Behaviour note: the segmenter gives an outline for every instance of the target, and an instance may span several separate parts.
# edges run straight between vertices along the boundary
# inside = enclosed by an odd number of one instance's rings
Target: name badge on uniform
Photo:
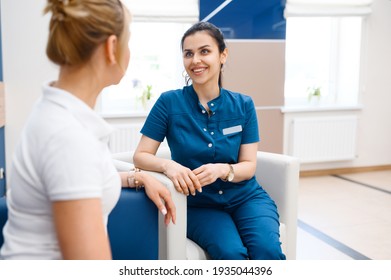
[[[226,128],[222,130],[224,136],[225,135],[231,134],[235,133],[243,131],[242,130],[242,126],[240,125],[236,125],[238,126],[234,126],[232,127]]]

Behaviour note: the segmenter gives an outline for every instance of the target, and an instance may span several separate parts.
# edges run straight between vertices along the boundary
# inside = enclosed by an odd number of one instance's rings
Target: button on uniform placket
[[[216,115],[215,114],[214,108],[215,104],[213,102],[209,104],[210,108],[212,108],[211,110],[212,112],[212,116]],[[218,196],[219,194],[220,196],[224,194],[224,191],[220,189],[218,192]],[[213,129],[211,130],[210,131],[210,135],[213,137],[215,133],[214,133]]]
[[[212,128],[209,126],[208,132],[211,136],[214,142],[213,135],[214,137],[213,125]],[[211,148],[213,145],[211,142],[208,146]]]
[[[215,103],[211,102],[207,104],[208,105],[210,109],[210,113],[209,115],[207,131],[209,134],[213,142],[211,143],[209,143],[208,147],[211,148],[214,146],[215,136],[216,125],[217,125],[215,121],[210,121],[213,120],[214,120],[215,112]],[[214,153],[213,158],[215,155]]]
[[[212,148],[214,146],[213,141],[208,143],[207,144],[208,148]],[[201,112],[203,115],[207,114],[207,111],[204,109],[202,109]],[[204,127],[203,130],[204,132],[209,133],[209,132],[207,127]],[[209,117],[211,116],[207,116],[208,120],[207,121],[207,125],[208,127]],[[212,131],[211,135],[215,134]],[[213,140],[212,138],[211,140]]]

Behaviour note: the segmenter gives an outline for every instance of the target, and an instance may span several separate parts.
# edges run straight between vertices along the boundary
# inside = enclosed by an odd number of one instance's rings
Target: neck
[[[84,67],[77,68],[69,66],[63,66],[60,70],[58,81],[54,85],[54,86],[67,91],[81,100],[86,103],[92,110],[95,106],[97,98],[99,94],[103,88],[100,84],[98,79],[90,74],[91,69],[87,69]]]
[[[220,89],[217,83],[215,84],[211,84],[201,85],[193,84],[193,87],[201,103],[204,104],[216,98],[220,95]]]

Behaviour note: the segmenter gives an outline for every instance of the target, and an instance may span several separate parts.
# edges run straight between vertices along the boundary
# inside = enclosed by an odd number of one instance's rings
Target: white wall
[[[46,80],[55,78],[57,74],[57,70],[48,60],[45,53],[49,18],[47,15],[43,17],[43,9],[46,3],[46,0],[2,0],[1,4],[3,59],[3,69],[5,88],[5,98],[6,118],[5,133],[6,159],[7,173],[9,170],[10,162],[15,145],[21,130],[31,110],[32,104],[38,99],[41,94],[41,85]]]
[[[375,0],[373,6],[373,12],[368,21],[368,28],[367,33],[368,39],[365,52],[366,60],[364,66],[363,72],[364,91],[362,95],[362,102],[364,105],[364,109],[362,113],[361,130],[359,135],[360,139],[362,155],[358,164],[365,165],[391,164],[391,65],[391,0]]]
[[[3,67],[6,96],[6,122],[5,131],[6,157],[7,171],[9,166],[16,142],[33,104],[41,94],[41,86],[44,81],[56,78],[58,69],[49,63],[45,53],[48,30],[48,16],[43,16],[42,12],[46,2],[45,0],[1,0],[2,21]],[[315,169],[342,167],[371,166],[391,164],[391,52],[391,0],[374,0],[373,12],[368,21],[368,41],[366,47],[363,51],[364,62],[363,75],[363,90],[361,100],[364,107],[360,113],[359,142],[359,159],[350,162],[303,166],[306,170]]]

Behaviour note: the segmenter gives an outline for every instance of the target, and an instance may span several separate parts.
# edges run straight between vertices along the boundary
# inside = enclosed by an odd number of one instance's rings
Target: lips
[[[207,68],[208,67],[196,67],[198,68],[193,68],[192,71],[195,75],[202,75],[200,74],[204,73]]]

